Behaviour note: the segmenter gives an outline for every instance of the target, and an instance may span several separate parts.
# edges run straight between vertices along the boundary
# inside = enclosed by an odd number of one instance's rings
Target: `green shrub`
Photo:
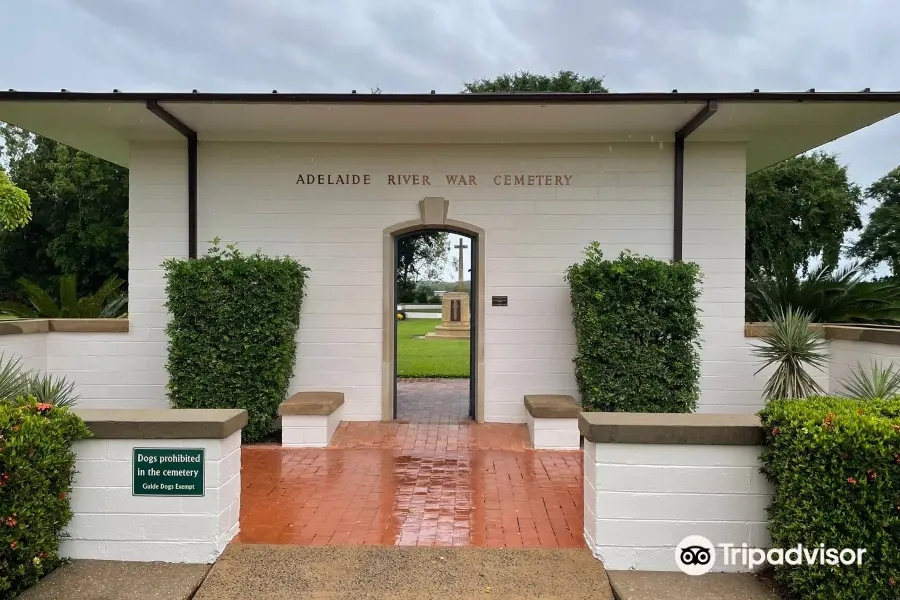
[[[271,258],[259,254],[243,255],[230,245],[221,250],[217,240],[206,256],[193,260],[170,259],[164,262],[167,281],[167,304],[171,317],[166,330],[169,337],[168,369],[169,377],[168,394],[174,408],[239,408],[248,410],[249,422],[243,433],[245,442],[260,441],[271,433],[278,406],[285,398],[294,369],[296,350],[295,338],[308,269],[289,258]]]
[[[569,283],[576,340],[575,373],[583,404],[587,410],[635,412],[690,412],[695,409],[699,393],[699,320],[697,316],[696,300],[699,294],[700,273],[696,264],[682,262],[670,263],[624,252],[614,261],[604,259],[596,241],[587,248],[585,262],[568,267],[566,279]]]
[[[60,563],[59,550],[61,534],[72,517],[68,496],[74,473],[75,456],[72,447],[74,441],[88,437],[90,433],[82,421],[63,407],[35,403],[32,397],[13,400],[0,400],[0,598],[11,598],[32,585],[43,575],[53,570]]]
[[[813,549],[824,543],[825,548],[866,548],[861,566],[806,564],[776,566],[775,579],[790,593],[806,600],[844,600],[897,598],[900,593],[900,426],[900,401],[813,398],[770,402],[760,415],[768,437],[762,456],[763,471],[775,487],[775,495],[769,510],[769,526],[773,547],[788,549],[800,544]]]

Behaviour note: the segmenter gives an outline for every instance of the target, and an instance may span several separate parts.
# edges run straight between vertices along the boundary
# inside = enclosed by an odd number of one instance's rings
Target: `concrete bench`
[[[297,393],[289,397],[279,406],[278,413],[281,419],[282,433],[282,447],[326,447],[341,421],[342,407],[344,400],[343,392],[307,391]]]
[[[546,449],[579,450],[581,446],[578,424],[578,416],[581,411],[581,407],[573,397],[566,395],[525,395],[524,400],[528,415],[526,421],[534,449]]]

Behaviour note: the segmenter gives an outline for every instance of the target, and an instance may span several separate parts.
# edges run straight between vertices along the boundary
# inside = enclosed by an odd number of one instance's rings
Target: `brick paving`
[[[531,450],[525,425],[499,424],[422,424],[350,422],[342,424],[328,449],[285,449],[275,446],[245,446],[242,451],[241,543],[320,545],[477,546],[486,547],[583,547],[582,453]]]
[[[470,420],[469,378],[397,378],[397,420],[409,423],[462,423]]]

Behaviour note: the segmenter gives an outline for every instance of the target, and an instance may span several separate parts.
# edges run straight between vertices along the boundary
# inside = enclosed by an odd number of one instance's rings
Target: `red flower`
[[[863,409],[862,408],[860,408],[856,410],[858,415],[863,415],[864,413]]]
[[[42,559],[47,557],[47,554],[45,552],[41,552],[39,555],[39,558],[43,558]]]
[[[778,427],[774,427],[773,429],[772,427],[771,434],[774,436],[776,436],[780,434],[780,430]]]
[[[877,478],[877,472],[870,468],[870,469],[867,470],[867,473],[868,479],[872,480],[876,478]]]
[[[888,580],[888,584],[893,587],[896,583],[895,579],[892,577]]]
[[[7,517],[5,521],[6,525],[10,527],[14,527],[17,523],[15,519],[11,517]]]
[[[52,408],[52,404],[46,403],[37,403],[36,407],[39,412],[43,412],[48,411]]]
[[[856,479],[852,477],[848,477],[847,479],[848,483],[852,484],[856,484],[857,482],[857,480]]]
[[[12,429],[15,431],[19,431],[20,430],[20,426],[16,425],[15,427],[14,425]]]
[[[10,547],[11,549],[15,549],[17,545],[17,541],[14,541],[10,543]]]
[[[67,494],[65,493],[67,492],[61,492],[59,498],[62,500],[66,499]]]
[[[824,419],[823,424],[824,428],[829,429],[832,425],[832,424],[834,417],[834,413],[829,413],[829,415]]]

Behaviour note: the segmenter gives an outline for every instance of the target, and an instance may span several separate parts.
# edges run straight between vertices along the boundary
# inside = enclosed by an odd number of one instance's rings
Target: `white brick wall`
[[[339,406],[331,415],[286,415],[281,417],[282,429],[282,446],[289,447],[323,447],[327,446],[342,420],[343,406]]]
[[[702,535],[715,544],[730,543],[765,548],[769,545],[766,508],[771,500],[772,488],[759,471],[758,457],[762,447],[742,446],[628,444],[598,444],[586,440],[584,448],[584,518],[586,543],[609,570],[677,571],[674,548],[688,535]],[[723,566],[722,556],[718,556],[715,570],[737,568]]]
[[[19,358],[19,367],[26,371],[45,370],[47,366],[47,351],[46,342],[48,333],[30,333],[28,334],[18,334],[0,335],[0,354],[4,363]]]
[[[75,443],[77,472],[71,497],[74,516],[67,529],[70,538],[63,542],[60,555],[76,559],[212,563],[239,530],[240,492],[240,430],[224,439],[202,440],[87,440]],[[205,448],[205,496],[199,497],[132,496],[132,452],[133,448]]]
[[[450,200],[450,216],[485,229],[486,295],[508,295],[509,307],[485,306],[485,416],[488,421],[526,421],[522,397],[527,393],[577,394],[571,361],[575,345],[564,269],[581,259],[584,246],[596,239],[609,257],[625,249],[665,259],[672,257],[672,145],[636,144],[489,146],[369,146],[201,143],[199,158],[199,240],[219,237],[248,251],[258,248],[271,255],[289,254],[312,268],[299,336],[297,371],[290,390],[333,390],[345,393],[344,420],[380,419],[382,229],[418,216],[417,201],[426,196],[442,196]],[[705,334],[715,345],[730,347],[746,361],[742,313],[736,311],[743,293],[743,146],[735,144],[688,145],[686,162],[685,257],[702,262],[710,289],[703,299]],[[168,256],[185,256],[187,247],[184,145],[143,144],[132,147],[130,222],[132,332],[143,342],[164,342],[165,311],[161,261]],[[747,380],[745,370],[722,366],[722,352],[704,350],[703,410],[752,410],[761,404],[746,393],[738,400],[723,392]],[[492,173],[571,173],[572,187],[496,188],[487,184]],[[295,180],[300,172],[358,172],[372,174],[372,186],[298,186]],[[434,186],[387,187],[386,173],[431,173]],[[483,184],[479,187],[441,187],[443,173],[474,173]],[[163,385],[149,376],[144,397],[165,402]],[[155,370],[164,361],[165,347],[160,344],[146,362]]]
[[[830,357],[826,389],[833,393],[839,392],[841,387],[841,380],[849,376],[851,368],[855,368],[858,364],[868,373],[874,360],[878,364],[885,369],[893,363],[897,369],[900,369],[900,346],[885,344],[834,339],[829,342]]]
[[[581,446],[581,438],[577,418],[534,418],[526,410],[526,423],[532,443],[533,449],[579,450]]]

